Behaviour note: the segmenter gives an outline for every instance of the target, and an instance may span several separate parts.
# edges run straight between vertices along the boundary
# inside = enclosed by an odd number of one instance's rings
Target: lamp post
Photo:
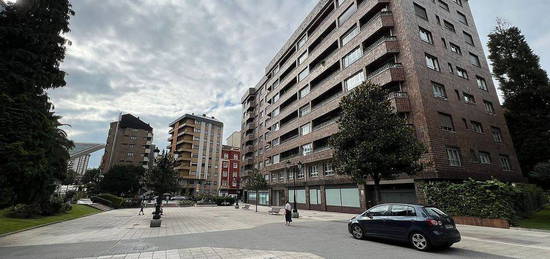
[[[299,218],[298,207],[297,209],[296,192],[296,172],[293,172],[294,191],[294,209],[292,215],[293,218]],[[302,162],[298,162],[297,164],[297,168],[300,173],[301,171],[303,166]]]

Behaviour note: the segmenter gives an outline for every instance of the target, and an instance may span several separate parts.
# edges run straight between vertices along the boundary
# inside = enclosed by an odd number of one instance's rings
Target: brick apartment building
[[[372,203],[372,188],[359,186],[346,177],[335,175],[331,162],[333,152],[328,145],[328,138],[338,131],[339,99],[364,81],[371,81],[393,91],[389,97],[396,112],[404,117],[427,148],[426,160],[431,162],[431,166],[414,177],[403,177],[390,181],[383,181],[383,202],[422,202],[422,195],[417,189],[422,182],[433,180],[486,179],[493,177],[506,181],[524,181],[482,47],[467,0],[321,0],[266,67],[265,74],[256,86],[248,90],[241,100],[243,106],[242,129],[243,177],[256,168],[264,174],[270,185],[270,189],[260,194],[260,203],[280,206],[286,198],[292,200],[295,189],[299,207],[319,210],[340,211],[361,211]],[[296,166],[300,163],[304,165],[301,170]]]
[[[222,147],[220,171],[218,183],[219,193],[221,195],[241,196],[240,167],[240,150],[238,147],[234,147],[227,145],[223,145]]]
[[[175,155],[177,154],[175,170],[179,172],[181,178],[180,183],[182,194],[191,195],[198,193],[209,193],[214,194],[218,192],[219,170],[222,146],[223,127],[223,123],[217,120],[213,117],[209,117],[205,115],[186,114],[171,123],[169,132],[170,136],[168,140],[170,143],[168,147],[170,154]]]
[[[153,128],[148,124],[136,117],[130,114],[125,114],[120,116],[119,120],[111,123],[106,143],[105,152],[102,158],[100,169],[103,172],[107,172],[113,165],[129,165],[142,166],[146,169],[150,167],[152,162],[151,157],[154,148],[151,148],[153,135]]]

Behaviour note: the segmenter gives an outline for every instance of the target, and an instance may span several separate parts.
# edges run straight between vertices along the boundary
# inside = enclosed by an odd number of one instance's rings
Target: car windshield
[[[428,213],[430,216],[437,217],[446,217],[447,215],[441,210],[437,208],[433,207],[425,207],[425,209]]]

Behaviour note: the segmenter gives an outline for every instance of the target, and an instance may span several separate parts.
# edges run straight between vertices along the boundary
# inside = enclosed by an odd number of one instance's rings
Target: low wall
[[[477,226],[489,227],[498,228],[502,228],[509,229],[510,225],[508,221],[503,219],[488,219],[473,217],[457,216],[459,217],[453,217],[453,221],[454,220],[456,224],[470,225]]]

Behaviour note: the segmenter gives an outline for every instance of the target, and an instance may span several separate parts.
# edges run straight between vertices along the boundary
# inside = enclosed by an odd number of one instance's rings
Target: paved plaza
[[[300,210],[302,217],[294,222],[292,226],[284,226],[282,215],[268,215],[268,207],[260,207],[257,214],[251,205],[251,210],[235,209],[231,207],[208,207],[166,208],[161,228],[149,228],[152,209],[146,209],[146,216],[137,216],[138,209],[114,210],[78,219],[18,233],[0,238],[0,258],[367,258],[464,258],[468,257],[497,258],[507,257],[518,258],[547,258],[550,253],[550,232],[530,231],[514,229],[509,230],[467,226],[458,226],[464,239],[450,249],[431,252],[420,252],[401,244],[376,240],[354,240],[347,231],[347,220],[353,216],[348,214]]]

